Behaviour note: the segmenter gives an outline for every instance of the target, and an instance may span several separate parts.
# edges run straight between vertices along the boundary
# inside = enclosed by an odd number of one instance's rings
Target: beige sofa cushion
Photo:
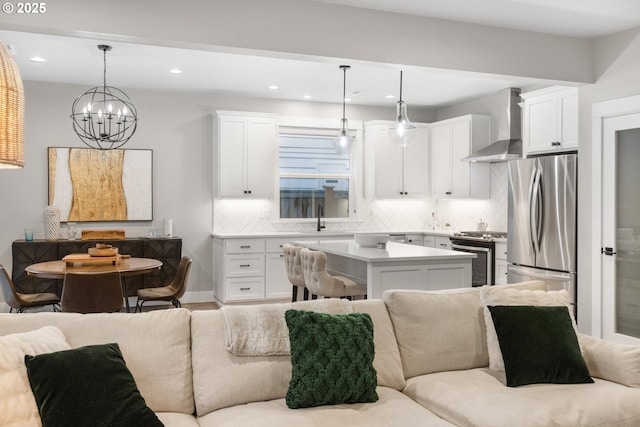
[[[218,311],[193,311],[191,324],[192,340],[194,394],[197,413],[200,417],[218,409],[241,404],[284,398],[288,389],[291,376],[291,365],[290,356],[261,356],[247,357],[235,356],[225,349],[225,330],[223,314]],[[397,346],[393,333],[393,329],[384,303],[380,300],[366,300],[353,303],[353,310],[370,314],[374,325],[375,358],[374,365],[378,373],[378,385],[391,387],[399,390],[404,387],[404,379]]]
[[[451,290],[431,291],[392,290],[384,292],[383,299],[387,306],[394,328],[402,361],[403,370],[405,378],[433,372],[488,366],[488,356],[486,344],[486,336],[478,288],[465,288]]]
[[[190,414],[194,412],[190,346],[190,312],[185,309],[172,309],[133,314],[121,313],[105,313],[84,315],[72,313],[37,313],[16,315],[0,314],[0,333],[5,334],[36,329],[46,325],[56,326],[63,332],[67,341],[72,348],[93,344],[118,343],[126,363],[134,378],[138,387],[148,406],[155,412],[163,411]]]
[[[51,326],[46,326],[36,330],[21,333],[11,334],[0,337],[0,426],[7,427],[41,427],[41,422],[37,404],[31,389],[24,360],[25,355],[37,355],[69,349],[69,345],[66,341],[63,334],[58,328]]]
[[[635,427],[640,426],[640,389],[626,387],[616,383],[598,379],[592,384],[537,384],[514,388],[505,386],[505,374],[485,368],[478,368],[473,370],[441,372],[408,379],[404,393],[438,415],[457,425],[475,427],[552,427],[580,426]]]
[[[591,376],[604,379],[635,388],[640,388],[640,347],[616,343],[579,333],[578,337],[583,350],[583,355],[589,369]]]
[[[383,299],[387,306],[393,325],[400,352],[405,378],[435,372],[488,366],[489,360],[486,341],[486,332],[482,306],[480,300],[480,287],[435,291],[401,290],[391,290],[383,292]],[[495,288],[513,287],[520,289],[547,289],[542,281],[528,281],[512,284],[495,286]]]
[[[200,417],[198,421],[201,427],[313,427],[320,426],[343,427],[399,426],[406,427],[452,427],[452,424],[438,417],[400,392],[386,387],[377,387],[379,399],[376,403],[347,404],[324,406],[293,410],[288,408],[284,399],[256,402],[222,409]]]

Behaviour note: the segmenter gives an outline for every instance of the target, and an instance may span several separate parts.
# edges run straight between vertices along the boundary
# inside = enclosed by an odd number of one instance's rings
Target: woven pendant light
[[[22,81],[18,68],[8,50],[2,42],[0,42],[0,169],[7,169],[22,168],[24,164],[24,93]]]

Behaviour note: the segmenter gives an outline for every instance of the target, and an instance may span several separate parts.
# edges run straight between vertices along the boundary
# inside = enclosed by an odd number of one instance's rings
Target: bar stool
[[[342,276],[328,274],[326,267],[326,254],[321,251],[314,251],[307,248],[302,248],[300,253],[306,286],[312,294],[324,297],[351,298],[357,296],[361,296],[366,298],[367,292],[366,284],[360,284],[349,278]]]
[[[304,273],[303,275],[300,253],[302,247],[286,243],[283,245],[284,259],[288,278],[293,287],[292,302],[297,301],[298,293],[298,288],[303,288],[303,300],[309,300],[309,291],[305,284]]]

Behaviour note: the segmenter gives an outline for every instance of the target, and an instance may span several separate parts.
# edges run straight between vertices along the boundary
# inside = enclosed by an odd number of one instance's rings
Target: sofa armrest
[[[578,336],[584,352],[583,356],[590,372],[591,376],[603,379],[636,388],[640,388],[640,347],[616,343],[595,337],[580,333]]]

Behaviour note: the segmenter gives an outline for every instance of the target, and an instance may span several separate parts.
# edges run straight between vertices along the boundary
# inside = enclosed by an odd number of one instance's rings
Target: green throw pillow
[[[24,356],[30,384],[41,416],[43,427],[61,427],[65,426],[82,427],[148,427],[163,426],[152,410],[147,406],[136,385],[133,377],[126,366],[118,345],[119,344],[94,345],[34,356]]]
[[[377,374],[373,364],[374,354],[373,323],[369,315],[365,313],[334,315],[309,311],[289,310],[284,314],[288,326],[291,350],[292,377],[286,397],[287,406],[292,409],[344,403],[359,403],[374,402],[379,399],[376,392]]]
[[[529,384],[542,383],[575,384],[593,382],[579,348],[578,340],[566,306],[489,306],[504,361],[507,385],[512,387]]]

